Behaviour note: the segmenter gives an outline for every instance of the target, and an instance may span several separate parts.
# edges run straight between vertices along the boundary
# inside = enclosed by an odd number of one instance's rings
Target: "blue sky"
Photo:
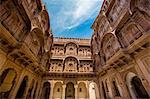
[[[49,14],[51,26],[53,33],[54,37],[58,37],[75,38],[91,38],[91,36],[93,32],[94,31],[90,28],[95,19],[98,14],[103,1],[104,0],[42,0],[44,4],[45,4]]]

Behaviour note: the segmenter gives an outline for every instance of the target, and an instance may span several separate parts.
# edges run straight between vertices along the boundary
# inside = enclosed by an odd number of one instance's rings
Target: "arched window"
[[[141,99],[145,98],[143,99],[149,99],[150,97],[147,92],[142,83],[140,79],[135,73],[129,72],[126,77],[126,80],[127,86],[129,90],[130,94],[132,98],[143,98]]]
[[[120,48],[120,46],[117,40],[113,34],[112,33],[108,33],[103,37],[102,42],[102,50],[105,56],[106,60],[107,60],[112,56],[114,55],[116,51]]]
[[[49,82],[45,82],[43,85],[42,93],[41,98],[42,99],[49,99],[50,93],[50,89],[51,91],[50,87],[50,83]]]
[[[0,93],[0,97],[5,98],[7,98],[8,97],[13,85],[14,85],[15,81],[15,79],[17,75],[15,71],[16,70],[10,69],[6,69],[6,71],[5,69],[0,77],[0,90],[1,88]]]
[[[137,25],[132,23],[133,24],[129,24],[123,28],[120,32],[116,34],[119,39],[119,40],[123,47],[127,47],[131,44],[137,39],[141,36],[142,36],[142,33],[139,29]]]
[[[72,82],[68,82],[70,83],[67,83],[65,93],[65,99],[74,99],[75,97],[75,91],[74,84]]]
[[[62,94],[63,90],[62,83],[60,82],[56,82],[53,89],[54,93],[53,91],[53,99],[62,99]]]
[[[134,78],[133,76],[131,83],[132,85],[137,98],[148,98],[146,99],[150,98],[147,92],[142,84],[141,80],[136,76]]]
[[[88,91],[87,92],[86,84],[84,82],[80,82],[78,85],[78,93],[79,91],[78,95],[78,99],[87,99],[87,95]]]

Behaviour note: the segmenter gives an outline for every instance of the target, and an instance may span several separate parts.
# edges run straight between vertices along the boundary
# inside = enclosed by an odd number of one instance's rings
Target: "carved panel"
[[[64,67],[65,65],[64,70],[66,72],[77,72],[78,70],[78,62],[76,58],[71,57],[67,58],[64,62]]]
[[[93,72],[93,68],[92,63],[91,61],[80,61],[79,73],[80,72]]]
[[[53,56],[54,55],[59,56],[64,55],[64,46],[54,46],[52,49]]]
[[[73,43],[70,43],[66,45],[66,49],[64,50],[66,50],[66,54],[69,55],[77,55],[77,45]]]
[[[16,8],[14,4],[12,3],[14,2],[9,1],[11,2],[7,2],[2,5],[1,4],[0,10],[1,14],[0,12],[0,20],[4,26],[8,29],[13,36],[18,39],[22,36],[23,32],[25,32],[25,22],[24,22],[19,14],[19,13]]]
[[[122,42],[123,46],[126,47],[131,44],[142,35],[142,34],[137,25],[135,24],[129,23],[131,24],[126,25],[119,34],[117,34],[120,39],[120,42]]]
[[[90,48],[84,47],[80,47],[78,51],[78,55],[81,56],[87,56],[85,57],[91,56],[91,52]]]
[[[108,59],[115,54],[116,50],[117,52],[118,50],[120,47],[120,46],[117,40],[113,34],[106,34],[103,39],[102,42],[102,49],[105,56],[106,60]]]
[[[63,61],[61,60],[51,60],[50,69],[50,71],[55,72],[59,71],[60,73],[62,71],[63,67]]]

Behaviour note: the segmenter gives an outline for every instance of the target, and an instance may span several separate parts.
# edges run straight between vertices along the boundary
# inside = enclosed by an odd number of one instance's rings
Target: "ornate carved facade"
[[[150,11],[150,1],[148,0],[104,0],[103,4],[99,13],[92,27],[94,31],[91,42],[92,53],[92,57],[98,74],[100,87],[100,97],[103,99],[112,99],[116,98],[123,99],[128,99],[132,98],[133,99],[142,98],[146,99],[150,98],[150,70],[149,72],[150,66]]]
[[[37,98],[40,90],[40,88],[42,81],[42,76],[43,74],[48,68],[49,59],[51,55],[51,50],[53,38],[50,29],[49,17],[44,5],[42,5],[40,0],[1,0],[0,3],[0,98],[3,99],[30,98]]]
[[[49,71],[46,72],[43,78],[43,83],[49,83],[51,87],[49,88],[50,92],[50,99],[88,99],[99,98],[98,92],[98,88],[96,80],[96,74],[94,73],[93,62],[91,58],[91,52],[90,43],[90,39],[86,39],[66,38],[60,38],[56,37],[58,38],[54,38],[53,45],[51,52],[52,54],[49,65]],[[47,94],[47,93],[43,91],[42,94]]]
[[[104,0],[104,1],[98,16],[92,26],[94,32],[91,39],[63,38],[55,37],[55,39],[50,31],[50,21],[47,10],[40,0],[1,0],[0,3],[0,99],[47,99],[117,99],[135,99],[142,98],[146,99],[150,98],[150,0]]]

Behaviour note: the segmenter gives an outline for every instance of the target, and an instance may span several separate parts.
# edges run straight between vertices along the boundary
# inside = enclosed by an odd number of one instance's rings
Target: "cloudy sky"
[[[69,37],[76,38],[90,38],[92,34],[93,30],[91,29],[90,28],[95,19],[98,14],[103,0],[42,0],[44,4],[45,4],[47,9],[49,13],[51,26],[54,36],[55,37],[64,37],[71,38]]]

